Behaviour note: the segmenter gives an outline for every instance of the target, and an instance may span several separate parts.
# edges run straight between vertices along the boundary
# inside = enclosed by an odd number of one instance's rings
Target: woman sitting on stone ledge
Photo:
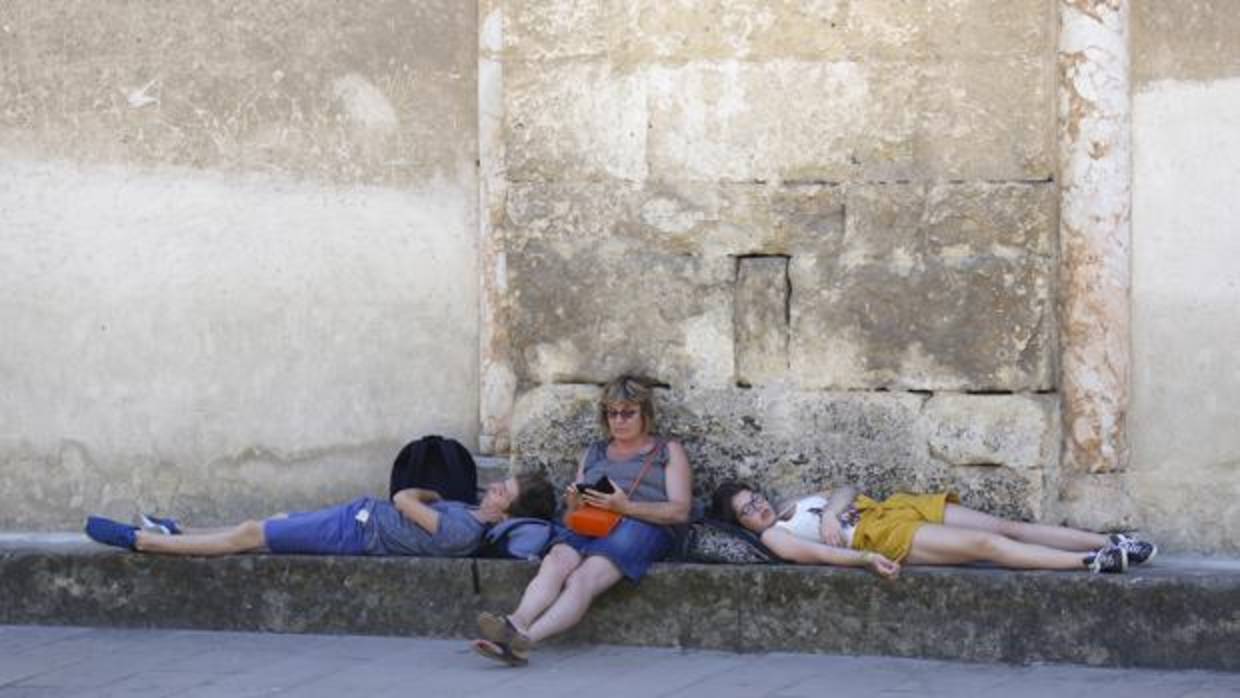
[[[1106,535],[1064,527],[1007,520],[961,506],[954,494],[896,494],[880,503],[847,486],[797,499],[777,512],[762,494],[746,482],[725,482],[718,487],[712,497],[712,517],[731,523],[737,523],[760,535],[762,541],[775,555],[789,562],[864,567],[885,578],[896,578],[903,563],[918,565],[950,565],[985,562],[1012,569],[1085,570],[1110,573],[1126,572],[1129,564],[1143,563],[1157,554],[1155,545],[1123,534]]]
[[[611,531],[594,538],[568,530],[556,539],[515,610],[508,616],[482,612],[478,620],[482,637],[472,644],[481,655],[514,666],[524,665],[534,644],[571,628],[579,622],[595,598],[624,578],[638,583],[651,563],[670,553],[675,539],[670,526],[688,521],[691,507],[691,471],[682,445],[653,436],[655,414],[651,387],[632,377],[621,377],[604,386],[598,405],[598,421],[607,438],[590,445],[581,458],[574,483],[566,490],[570,527],[574,525],[571,514],[587,505],[620,515]]]

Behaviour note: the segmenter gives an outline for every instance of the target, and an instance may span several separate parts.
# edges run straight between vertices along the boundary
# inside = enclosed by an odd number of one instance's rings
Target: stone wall
[[[129,517],[135,507],[172,511],[200,524],[322,504],[385,487],[387,466],[400,442],[411,434],[438,430],[473,443],[477,433],[476,92],[475,8],[458,0],[258,3],[224,0],[156,2],[18,0],[0,4],[0,428],[0,527],[77,527],[88,510]]]
[[[506,192],[495,220],[502,229],[503,329],[512,347],[506,362],[517,387],[512,439],[519,459],[569,471],[587,434],[590,388],[624,370],[667,384],[668,430],[688,441],[701,488],[732,471],[770,479],[785,492],[844,477],[881,490],[899,486],[959,488],[969,503],[1020,516],[1040,515],[1056,478],[1058,459],[1054,298],[1057,267],[1054,102],[1055,4],[1047,0],[890,2],[859,0],[797,2],[497,1],[486,4],[487,23],[501,25],[503,165],[493,186]]]
[[[1235,551],[1240,522],[1240,446],[1233,428],[1240,382],[1226,349],[1240,340],[1232,196],[1240,74],[1236,16],[1226,0],[1174,3],[1104,1],[1132,41],[1132,401],[1091,376],[1129,385],[1116,363],[1066,378],[1059,346],[1085,315],[1055,312],[1066,296],[1088,311],[1099,297],[1079,265],[1124,266],[1089,250],[1062,258],[1063,154],[1057,152],[1056,101],[1094,98],[1056,85],[1057,7],[1091,16],[1104,0],[710,0],[526,0],[239,3],[231,1],[145,3],[21,0],[0,5],[0,462],[0,526],[70,527],[88,510],[127,516],[132,507],[168,509],[205,523],[315,505],[382,488],[387,462],[403,438],[432,430],[567,476],[593,430],[590,406],[599,384],[625,370],[658,380],[666,430],[686,441],[702,492],[731,474],[768,480],[782,493],[848,478],[870,489],[953,487],[983,509],[1092,527],[1144,527],[1173,547]],[[1101,394],[1119,451],[1099,464],[1060,464],[1066,387]],[[1126,329],[1097,330],[1126,351]]]

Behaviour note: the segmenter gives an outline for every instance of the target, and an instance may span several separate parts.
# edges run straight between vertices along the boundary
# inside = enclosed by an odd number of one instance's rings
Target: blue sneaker
[[[138,529],[133,526],[117,522],[103,517],[89,516],[84,530],[90,538],[100,543],[136,551],[136,533]]]
[[[178,535],[182,534],[182,530],[176,520],[172,518],[160,517],[148,514],[140,514],[140,521],[142,528],[155,532],[167,535]]]

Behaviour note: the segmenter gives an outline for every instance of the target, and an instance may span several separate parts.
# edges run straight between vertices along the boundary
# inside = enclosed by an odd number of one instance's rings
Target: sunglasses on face
[[[610,420],[615,420],[626,421],[633,418],[638,414],[638,410],[632,409],[607,409],[605,411],[606,417]]]
[[[766,501],[765,497],[761,494],[753,493],[750,498],[739,510],[739,515],[743,517],[753,515],[759,512],[760,508]]]

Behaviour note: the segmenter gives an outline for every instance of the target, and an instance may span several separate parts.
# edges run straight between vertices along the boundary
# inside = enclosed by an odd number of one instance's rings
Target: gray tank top
[[[585,457],[583,472],[585,482],[592,483],[604,475],[610,478],[615,485],[627,493],[641,472],[647,453],[639,453],[624,461],[613,461],[607,457],[607,441],[597,441],[590,446]],[[664,502],[669,500],[666,491],[666,469],[669,457],[666,442],[660,439],[657,443],[658,451],[636,491],[629,496],[631,500],[639,502]]]

